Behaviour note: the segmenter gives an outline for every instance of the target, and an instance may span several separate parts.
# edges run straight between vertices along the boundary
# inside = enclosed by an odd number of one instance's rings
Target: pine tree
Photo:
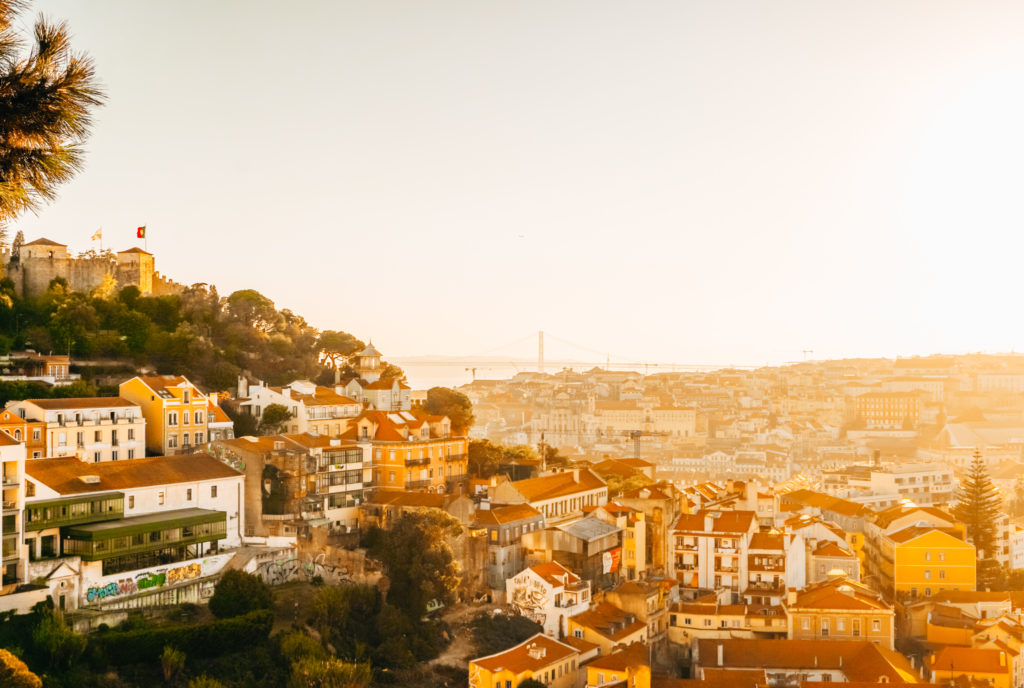
[[[979,451],[976,451],[967,474],[961,481],[958,501],[953,510],[953,515],[965,525],[967,539],[977,548],[978,568],[978,589],[991,586],[997,577],[999,564],[996,560],[997,519],[1002,510],[1002,500],[991,480],[986,467]]]

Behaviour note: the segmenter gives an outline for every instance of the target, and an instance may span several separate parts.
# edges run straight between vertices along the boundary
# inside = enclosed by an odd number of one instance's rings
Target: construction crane
[[[803,356],[803,360],[806,361],[808,356],[808,354],[813,354],[815,350],[810,350],[804,349],[806,350],[802,350]]]

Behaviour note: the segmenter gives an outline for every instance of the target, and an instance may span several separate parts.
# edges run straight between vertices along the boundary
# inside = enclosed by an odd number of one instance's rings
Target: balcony
[[[405,486],[405,490],[409,491],[425,489],[431,486],[432,482],[429,478],[424,480],[406,481]]]
[[[785,582],[780,580],[775,582],[763,581],[750,581],[745,592],[753,593],[782,594],[785,590]]]
[[[467,460],[467,454],[452,454],[446,456],[445,459],[446,462],[456,462],[463,461]]]
[[[10,501],[3,501],[2,506],[3,514],[17,513],[18,511],[16,502]]]
[[[430,458],[428,457],[417,459],[405,459],[405,466],[415,466],[430,465]]]
[[[3,488],[12,488],[20,486],[21,482],[19,476],[13,475],[3,475],[2,482]]]

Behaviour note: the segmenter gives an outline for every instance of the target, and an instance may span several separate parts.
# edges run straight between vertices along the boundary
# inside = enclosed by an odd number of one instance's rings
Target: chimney
[[[724,663],[724,647],[722,643],[717,644],[717,666],[721,667]]]
[[[817,668],[818,666],[818,658],[815,654],[814,659],[814,667]]]
[[[797,601],[798,593],[796,588],[788,588],[787,593],[787,603],[790,605],[794,605]]]
[[[580,478],[579,473],[579,469],[574,467],[573,472],[573,476],[574,482],[578,483]]]
[[[1005,668],[1006,664],[1006,653],[1001,651],[999,654],[1000,666]]]
[[[709,515],[705,515],[704,520],[704,532],[713,532],[713,518]]]

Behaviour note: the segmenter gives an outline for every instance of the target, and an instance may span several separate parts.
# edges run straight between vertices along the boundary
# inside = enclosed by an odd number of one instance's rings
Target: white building
[[[2,538],[2,585],[6,586],[15,583],[22,583],[26,581],[26,571],[27,549],[24,545],[24,532],[23,515],[25,495],[25,484],[24,473],[26,457],[25,445],[17,441],[5,432],[0,431],[0,467],[2,467],[2,521],[0,521],[0,538]]]
[[[527,568],[506,581],[506,601],[522,615],[540,624],[546,634],[558,638],[564,637],[567,631],[567,619],[588,609],[591,601],[590,584],[557,562],[548,562]]]
[[[97,462],[141,458],[145,456],[145,430],[146,424],[140,405],[119,397],[86,397],[88,398],[34,399],[8,402],[6,408],[25,420],[46,422],[46,445],[48,455],[54,457],[76,456],[80,461]]]

